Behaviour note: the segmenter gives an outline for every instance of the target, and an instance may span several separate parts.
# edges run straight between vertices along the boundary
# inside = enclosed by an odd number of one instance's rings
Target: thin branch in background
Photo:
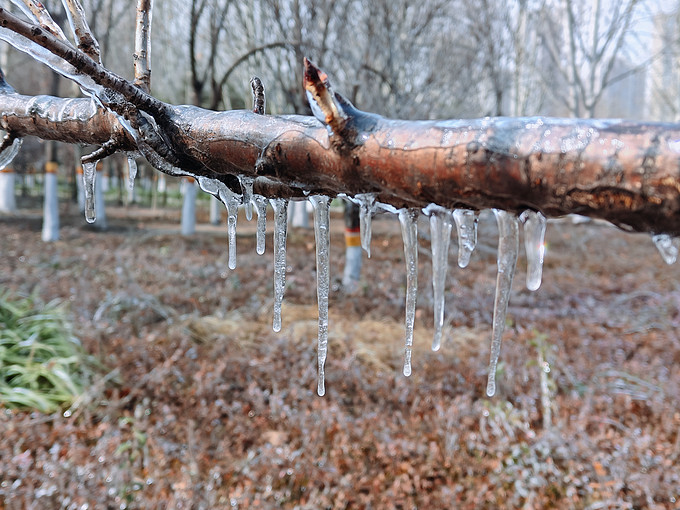
[[[153,0],[138,0],[137,4],[136,27],[135,38],[134,69],[135,78],[134,83],[138,87],[148,93],[150,92],[151,66],[150,62],[151,54],[151,32],[152,20]]]
[[[87,22],[86,16],[81,4],[78,0],[61,0],[67,14],[69,21],[78,49],[86,54],[96,62],[101,64],[99,45]]]

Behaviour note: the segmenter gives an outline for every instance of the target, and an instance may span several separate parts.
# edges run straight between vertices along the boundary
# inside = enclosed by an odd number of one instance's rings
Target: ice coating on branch
[[[439,350],[441,345],[442,331],[444,320],[444,306],[445,302],[444,293],[448,264],[448,256],[452,227],[452,221],[450,213],[444,210],[435,210],[430,215],[430,226],[432,257],[432,278],[434,302],[434,336],[432,346],[433,351]]]
[[[527,210],[520,215],[520,219],[523,224],[525,249],[527,261],[527,265],[526,286],[528,290],[533,291],[537,290],[541,284],[545,246],[544,241],[547,219],[539,212]]]
[[[361,246],[366,253],[368,258],[370,258],[370,246],[372,234],[372,217],[376,210],[376,195],[372,193],[368,193],[364,194],[357,194],[354,199],[359,203],[360,209],[360,226]]]
[[[96,219],[95,206],[95,197],[94,199],[95,189],[96,167],[97,161],[91,162],[83,163],[83,177],[85,201],[85,218],[88,223],[94,223]]]
[[[219,181],[217,182],[223,186],[219,186],[219,199],[223,202],[227,209],[228,243],[229,241],[229,256],[228,265],[229,269],[234,270],[236,267],[236,229],[238,209],[241,200],[241,196],[233,192],[225,185]]]
[[[411,376],[411,352],[413,341],[413,335],[417,290],[418,243],[417,238],[417,229],[418,209],[400,209],[399,216],[404,246],[406,269],[407,284],[405,306],[405,352],[403,372],[405,376]]]
[[[316,246],[317,283],[318,315],[318,343],[317,347],[318,367],[317,394],[322,397],[325,393],[325,363],[327,354],[328,334],[328,307],[330,280],[329,271],[330,233],[330,199],[326,196],[313,196],[309,198],[314,208],[314,223]]]
[[[260,255],[264,254],[265,250],[266,219],[267,209],[267,199],[260,195],[253,195],[251,202],[255,205],[255,207],[257,214],[256,247],[256,252]]]
[[[128,170],[129,171],[128,176],[128,189],[132,192],[134,189],[134,183],[138,168],[137,167],[137,163],[134,156],[128,152],[127,156]]]
[[[20,51],[26,53],[34,59],[46,65],[59,74],[75,82],[89,95],[93,95],[100,97],[104,92],[104,88],[94,82],[90,77],[80,73],[71,65],[44,48],[24,37],[4,27],[0,26],[0,39],[8,43]]]
[[[242,198],[244,206],[246,219],[248,221],[252,221],[252,198],[253,192],[254,178],[249,176],[240,176],[239,178],[243,193]]]
[[[288,200],[280,198],[270,200],[274,213],[274,308],[273,329],[276,333],[281,330],[281,309],[283,297],[285,289],[286,267],[286,248],[287,228]]]
[[[676,262],[678,255],[678,248],[674,244],[674,240],[671,236],[664,234],[660,234],[658,235],[653,235],[652,238],[655,245],[665,262],[670,265]]]
[[[505,326],[507,308],[519,250],[519,222],[516,216],[505,211],[493,209],[498,225],[499,231],[498,254],[497,263],[498,269],[494,304],[493,323],[490,360],[486,393],[490,397],[496,393],[496,384],[495,377],[501,346],[501,341]]]
[[[456,224],[458,243],[458,267],[465,268],[469,263],[471,255],[475,248],[477,241],[477,217],[474,211],[465,209],[458,209],[453,212],[454,220]]]
[[[4,170],[14,159],[18,153],[23,143],[23,138],[15,138],[10,146],[8,147],[0,153],[0,170]]]

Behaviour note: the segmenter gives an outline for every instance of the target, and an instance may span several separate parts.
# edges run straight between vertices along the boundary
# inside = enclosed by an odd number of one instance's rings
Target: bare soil
[[[288,272],[282,332],[271,331],[273,258],[270,231],[265,256],[255,255],[254,227],[239,217],[238,268],[228,271],[226,227],[201,226],[194,237],[179,236],[179,212],[110,208],[108,232],[91,230],[71,206],[63,206],[61,240],[47,245],[40,240],[41,219],[38,209],[0,218],[0,286],[70,303],[76,335],[107,367],[102,377],[73,408],[51,415],[0,408],[0,509],[241,508],[359,509],[532,508],[680,508],[680,265],[665,266],[648,236],[627,234],[599,223],[573,224],[569,220],[549,224],[543,286],[534,293],[524,290],[525,262],[521,256],[511,299],[495,398],[486,398],[485,389],[495,277],[496,226],[486,214],[480,222],[480,244],[466,270],[456,267],[456,242],[452,241],[447,289],[446,331],[442,350],[431,352],[432,316],[431,268],[426,223],[421,223],[420,283],[412,377],[401,376],[405,279],[402,244],[397,222],[386,215],[375,220],[371,259],[365,262],[360,290],[349,296],[340,285],[344,249],[342,217],[335,217],[332,234],[332,291],[326,397],[316,397],[316,298],[313,230],[291,229],[288,240]]]

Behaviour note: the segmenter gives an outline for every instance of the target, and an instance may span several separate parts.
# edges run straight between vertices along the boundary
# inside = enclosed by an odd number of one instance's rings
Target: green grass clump
[[[79,341],[72,333],[65,304],[57,300],[44,304],[34,296],[15,296],[8,292],[0,292],[0,404],[13,408],[29,408],[49,413],[69,404],[90,385],[97,366],[96,360],[84,351]]]

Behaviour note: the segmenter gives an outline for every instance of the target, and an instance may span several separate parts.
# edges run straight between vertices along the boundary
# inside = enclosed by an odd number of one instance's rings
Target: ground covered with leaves
[[[426,223],[421,222],[420,281],[412,377],[402,377],[405,274],[399,224],[388,215],[375,219],[371,260],[365,260],[361,287],[351,296],[339,285],[344,251],[342,217],[335,215],[332,234],[332,285],[326,397],[316,397],[316,298],[313,230],[291,229],[288,240],[288,270],[282,332],[272,333],[272,239],[269,231],[266,255],[256,256],[254,228],[239,217],[238,268],[227,270],[226,228],[203,227],[193,237],[180,237],[177,212],[152,212],[134,208],[109,211],[110,231],[100,233],[86,226],[75,210],[62,211],[62,241],[42,244],[38,210],[0,218],[0,288],[33,296],[46,303],[58,298],[67,303],[75,334],[104,367],[79,400],[51,414],[0,406],[0,509],[168,508],[434,509],[455,508],[679,508],[680,491],[680,266],[665,266],[648,236],[626,234],[598,223],[574,224],[570,221],[549,224],[543,286],[534,294],[523,288],[525,263],[522,255],[511,299],[498,376],[499,391],[493,399],[485,396],[495,276],[496,229],[492,216],[482,215],[479,245],[467,269],[456,267],[456,242],[452,242],[447,290],[446,330],[442,350],[431,353],[432,319],[431,268]]]

